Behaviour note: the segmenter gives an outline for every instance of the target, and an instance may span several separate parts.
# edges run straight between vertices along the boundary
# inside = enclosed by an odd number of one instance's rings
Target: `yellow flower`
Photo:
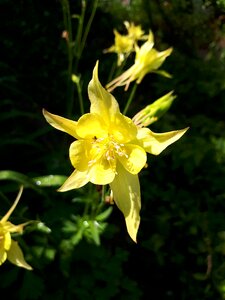
[[[140,47],[137,44],[135,47],[136,54],[135,59],[135,63],[127,70],[119,76],[106,85],[106,89],[107,88],[109,92],[119,86],[125,86],[125,90],[127,90],[131,82],[135,80],[138,85],[140,83],[146,74],[151,72],[158,73],[164,76],[169,77],[171,76],[167,72],[160,70],[158,70],[165,60],[171,53],[173,49],[169,48],[166,50],[160,52],[153,48],[154,44],[154,40],[153,33],[150,31],[147,41]]]
[[[127,35],[122,35],[116,30],[113,31],[115,36],[114,43],[110,48],[106,49],[103,51],[104,53],[113,52],[117,53],[118,57],[117,64],[119,67],[123,61],[124,61],[126,57],[128,57],[130,53],[134,51],[135,47],[135,43],[139,40],[144,39],[146,39],[146,36],[144,36],[144,33],[140,26],[135,26],[134,23],[130,23],[126,21],[124,23],[126,27],[128,32]]]
[[[126,35],[122,35],[116,30],[114,30],[115,40],[115,44],[113,45],[109,48],[104,50],[103,52],[106,53],[113,52],[117,53],[118,58],[117,61],[117,65],[120,66],[121,64],[129,54],[133,51],[134,51],[134,45],[133,41],[130,37]]]
[[[140,25],[134,25],[134,23],[133,22],[129,23],[128,21],[125,21],[124,24],[128,32],[128,36],[136,42],[136,41],[141,40],[146,40],[148,37],[147,38],[145,34],[144,36],[144,31],[142,29]]]
[[[10,216],[14,210],[21,196],[23,189],[23,187],[21,187],[17,197],[15,201],[12,206],[6,214],[0,221],[0,265],[2,265],[6,260],[7,259],[12,263],[19,267],[22,267],[29,270],[32,270],[32,268],[25,260],[21,249],[17,242],[12,239],[11,236],[12,233],[22,233],[24,227],[29,223],[18,224],[20,225],[15,225],[8,221],[8,220]]]
[[[167,146],[176,141],[186,132],[187,128],[160,134],[154,133],[149,129],[145,128],[139,128],[133,123],[131,119],[121,114],[117,101],[108,91],[103,88],[98,79],[98,62],[94,69],[92,79],[89,84],[88,89],[88,94],[91,102],[90,113],[83,114],[77,122],[55,115],[43,110],[43,113],[46,119],[52,126],[73,136],[77,140],[72,143],[69,150],[69,156],[72,164],[75,170],[59,189],[59,191],[66,191],[82,187],[89,182],[99,185],[104,185],[109,184],[113,194],[114,201],[124,215],[128,232],[135,242],[140,220],[139,212],[141,207],[140,196],[140,190],[138,174],[145,165],[147,158],[146,152],[156,155],[163,151]]]

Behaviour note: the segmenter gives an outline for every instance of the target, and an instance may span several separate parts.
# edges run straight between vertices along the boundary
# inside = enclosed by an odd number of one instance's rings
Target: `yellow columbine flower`
[[[124,24],[127,30],[128,34],[129,37],[133,39],[133,41],[143,40],[147,39],[146,35],[144,35],[144,31],[142,29],[140,25],[135,25],[132,21],[131,23],[127,21],[125,21]]]
[[[165,60],[171,53],[173,49],[169,48],[166,50],[160,52],[153,48],[154,44],[154,40],[153,33],[150,31],[147,41],[140,47],[137,44],[135,47],[136,54],[135,59],[135,63],[127,70],[119,76],[106,85],[106,89],[107,88],[109,92],[119,86],[125,86],[125,90],[127,90],[131,82],[135,80],[138,85],[140,83],[146,74],[151,72],[158,73],[165,76],[170,77],[170,76],[166,71],[158,70]]]
[[[114,40],[114,45],[113,45],[109,48],[104,50],[103,52],[106,53],[112,52],[117,53],[118,58],[117,59],[117,65],[120,66],[127,56],[133,51],[134,51],[134,44],[133,39],[132,39],[127,35],[122,35],[116,30],[114,30],[115,39]]]
[[[77,122],[55,115],[43,110],[44,117],[51,125],[57,129],[65,132],[78,139],[71,144],[69,151],[69,156],[72,164],[75,170],[59,189],[59,191],[66,191],[82,187],[89,182],[98,185],[104,185],[109,184],[113,194],[114,201],[124,215],[128,232],[135,242],[140,220],[139,212],[141,207],[140,196],[140,190],[138,174],[145,165],[147,158],[146,152],[157,155],[169,145],[177,140],[186,132],[187,128],[180,130],[163,133],[153,133],[149,128],[139,128],[133,123],[131,119],[121,114],[117,101],[108,91],[103,88],[98,79],[98,62],[94,69],[92,79],[88,86],[88,92],[91,104],[89,113],[84,114]]]
[[[106,49],[103,51],[104,53],[113,52],[117,53],[118,58],[117,63],[118,66],[122,65],[121,64],[129,54],[135,50],[135,43],[139,40],[147,39],[145,35],[144,37],[144,33],[140,26],[135,26],[134,23],[130,23],[127,21],[124,22],[126,28],[128,32],[127,35],[121,35],[115,28],[113,32],[115,36],[114,40],[114,44],[110,48]]]
[[[32,270],[32,268],[25,260],[21,249],[17,242],[12,239],[11,236],[12,233],[22,233],[24,228],[28,223],[29,222],[18,225],[15,225],[8,221],[8,220],[10,216],[14,210],[21,196],[23,189],[23,187],[21,187],[16,199],[12,206],[6,214],[0,221],[0,265],[2,265],[6,260],[7,259],[12,263],[19,267],[22,267],[29,270]]]

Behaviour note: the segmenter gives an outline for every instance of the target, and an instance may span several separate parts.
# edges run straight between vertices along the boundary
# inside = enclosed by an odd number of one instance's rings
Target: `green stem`
[[[107,81],[108,84],[111,80],[112,80],[114,72],[115,72],[117,65],[117,61],[114,61],[111,68]]]
[[[77,32],[75,43],[74,51],[74,55],[76,58],[76,60],[74,68],[74,72],[76,73],[78,68],[78,64],[81,56],[81,50],[82,38],[83,28],[84,20],[86,9],[86,1],[84,0],[82,0],[82,7],[81,14],[79,18],[79,23],[78,27]]]
[[[128,100],[124,109],[123,113],[124,115],[126,114],[133,99],[137,88],[137,83],[135,83],[133,87]]]
[[[104,185],[103,184],[102,189],[101,202],[104,203],[105,203],[105,196],[106,186]]]
[[[62,6],[63,16],[65,31],[67,32],[68,36],[66,40],[67,42],[67,46],[68,64],[68,68],[67,87],[68,98],[67,103],[67,114],[69,118],[72,114],[72,110],[74,101],[74,85],[73,85],[71,80],[73,67],[73,42],[72,26],[70,8],[68,0],[62,0],[61,2]]]
[[[80,112],[82,116],[84,113],[83,97],[82,96],[82,88],[80,82],[80,81],[76,83],[78,95],[79,102],[80,108]]]
[[[95,205],[96,205],[94,208],[94,218],[99,214],[102,208],[105,204],[105,197],[106,189],[106,185],[102,185],[101,196],[101,200],[100,204],[98,201]]]
[[[93,6],[92,10],[91,15],[87,23],[86,28],[84,32],[83,37],[81,43],[79,54],[79,58],[81,57],[86,41],[88,34],[90,30],[93,19],[97,9],[98,4],[98,0],[95,0]]]

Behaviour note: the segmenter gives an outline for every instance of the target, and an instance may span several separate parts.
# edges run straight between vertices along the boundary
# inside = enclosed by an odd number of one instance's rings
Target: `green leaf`
[[[24,187],[31,188],[35,190],[40,193],[41,193],[41,191],[32,179],[25,175],[21,173],[15,171],[7,170],[2,170],[4,171],[0,171],[0,181],[3,180],[9,180],[18,182],[18,183],[23,185]]]
[[[93,239],[96,244],[96,245],[100,245],[99,229],[99,225],[97,221],[95,220],[91,220],[87,221],[90,228],[90,233],[91,231],[92,237]]]
[[[36,185],[44,187],[55,186],[60,186],[64,183],[67,178],[66,176],[60,175],[47,175],[45,176],[37,177],[33,178],[34,182],[36,183]]]
[[[111,205],[110,207],[109,207],[104,211],[98,215],[96,217],[96,221],[103,221],[107,219],[110,215],[113,209]]]

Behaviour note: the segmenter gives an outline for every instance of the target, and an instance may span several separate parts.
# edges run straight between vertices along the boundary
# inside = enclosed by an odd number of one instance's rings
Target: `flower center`
[[[94,137],[93,141],[92,154],[93,159],[89,161],[89,166],[96,162],[99,159],[105,159],[108,161],[112,168],[114,168],[116,161],[116,156],[120,156],[120,157],[124,156],[128,159],[128,156],[126,152],[124,144],[116,142],[112,135],[110,135],[106,138],[98,138]]]

